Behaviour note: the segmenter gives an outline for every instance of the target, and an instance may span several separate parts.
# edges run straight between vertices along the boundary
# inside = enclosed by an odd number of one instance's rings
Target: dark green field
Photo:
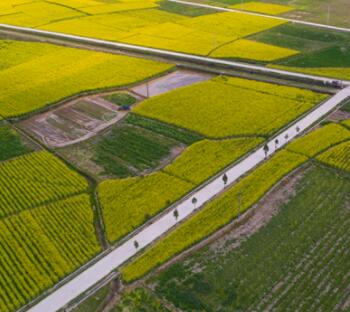
[[[348,286],[350,285],[350,206],[350,178],[338,174],[330,170],[316,166],[306,174],[296,187],[296,195],[287,203],[282,205],[281,210],[266,226],[241,244],[239,248],[231,250],[235,241],[229,240],[211,249],[195,253],[188,259],[174,265],[149,281],[149,285],[156,285],[155,290],[158,296],[170,302],[184,311],[264,311],[340,311],[339,307],[344,305],[344,312],[349,310],[345,303],[349,298]]]
[[[106,171],[118,176],[126,176],[131,172],[138,172],[146,169],[153,168],[159,165],[160,160],[170,154],[170,151],[177,143],[146,130],[127,125],[116,127],[114,127],[110,133],[104,137],[97,143],[96,148],[95,160],[100,165],[104,167]]]
[[[301,52],[300,54],[278,62],[279,64],[297,67],[350,67],[350,34],[303,26],[288,23],[250,37],[250,39],[266,43],[280,46],[295,49]]]
[[[17,132],[7,125],[1,125],[0,123],[0,161],[4,161],[14,157],[16,157],[26,153],[30,152],[32,149],[25,144],[24,145],[23,141]]]
[[[151,292],[143,288],[137,288],[131,292],[123,294],[120,301],[116,307],[111,312],[170,312],[160,301],[160,300],[155,297]]]
[[[169,161],[173,158],[172,153],[175,147],[182,149],[201,139],[202,136],[180,128],[133,114],[129,114],[127,118],[120,123],[114,126],[108,131],[101,135],[77,144],[59,149],[58,151],[64,158],[73,163],[82,170],[90,174],[98,179],[102,179],[108,177],[125,177],[139,175],[153,170],[165,162]]]

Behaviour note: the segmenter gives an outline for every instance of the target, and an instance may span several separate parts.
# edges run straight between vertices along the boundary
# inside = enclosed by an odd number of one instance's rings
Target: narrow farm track
[[[300,24],[302,25],[332,30],[344,32],[350,32],[350,28],[338,27],[336,26],[317,23],[310,22],[282,17],[277,16],[253,12],[245,11],[237,9],[221,7],[217,6],[209,5],[195,2],[178,0],[169,0],[167,1],[190,6],[191,6],[203,8],[212,9],[219,11],[226,12],[233,12],[242,13],[255,16],[266,17],[279,20],[287,21],[296,24]]]
[[[176,203],[162,214],[154,219],[149,223],[133,233],[128,237],[117,247],[98,259],[80,273],[75,275],[66,283],[63,286],[55,288],[43,299],[40,302],[28,309],[22,309],[32,312],[51,312],[59,310],[100,281],[109,275],[110,273],[132,257],[140,250],[146,247],[180,222],[189,216],[218,194],[223,191],[225,187],[222,180],[223,171],[221,173]],[[280,143],[278,148],[282,147],[301,133],[334,110],[340,104],[350,97],[350,86],[339,92],[307,114],[282,131],[268,142],[270,156],[276,152],[275,145],[275,140],[278,139]],[[265,160],[265,155],[264,148],[261,147],[240,161],[229,168],[225,170],[228,180],[228,185],[232,184],[240,178]],[[173,214],[174,209],[178,210],[179,216],[176,220]],[[198,203],[194,206],[191,200],[195,197]],[[135,240],[140,244],[137,250],[134,245]]]
[[[42,30],[27,27],[23,27],[5,24],[0,24],[0,33],[3,32],[14,35],[32,36],[37,39],[43,39],[47,42],[55,43],[59,42],[68,46],[84,48],[84,47],[91,48],[105,49],[109,51],[118,53],[123,52],[133,53],[145,56],[161,57],[162,59],[177,63],[182,62],[194,65],[203,65],[211,68],[241,70],[249,73],[267,75],[276,78],[282,78],[295,81],[301,81],[312,84],[331,85],[334,79],[320,76],[293,72],[291,71],[275,69],[257,65],[234,61],[229,61],[183,53],[135,45],[92,38]],[[350,81],[343,80],[342,83],[345,87],[350,85]]]

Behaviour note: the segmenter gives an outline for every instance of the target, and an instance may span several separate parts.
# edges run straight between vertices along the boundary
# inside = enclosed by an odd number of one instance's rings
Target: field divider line
[[[105,251],[55,285],[55,286],[18,311],[43,312],[53,312],[62,309],[75,299],[88,290],[138,253],[196,211],[244,175],[266,160],[263,144],[253,150],[202,184],[178,201],[125,237],[116,245]],[[268,141],[269,151],[267,156],[271,155],[330,113],[350,97],[350,87],[347,87],[328,99],[322,102],[283,128]],[[223,183],[222,176],[225,172],[228,178],[227,185]],[[176,220],[173,215],[174,208],[179,212],[179,216]],[[279,146],[275,146],[275,139],[279,139]],[[194,196],[197,200],[196,204],[191,203]],[[135,248],[134,244],[136,240],[140,248]]]
[[[238,69],[250,73],[270,75],[270,76],[279,78],[283,77],[290,80],[302,81],[314,84],[320,84],[324,86],[332,86],[333,82],[337,79],[314,75],[294,72],[280,69],[276,69],[235,61],[230,61],[208,57],[189,54],[136,45],[110,41],[92,38],[49,31],[0,23],[0,30],[25,35],[31,35],[54,40],[62,40],[71,43],[85,44],[92,47],[103,48],[107,48],[112,50],[139,53],[145,55],[157,56],[174,61],[188,62],[196,64],[222,68]],[[342,86],[350,86],[350,81],[346,80],[338,80]]]
[[[268,18],[285,21],[290,22],[295,24],[299,24],[314,27],[344,32],[350,32],[350,28],[340,27],[332,25],[328,25],[324,24],[299,20],[278,16],[261,13],[236,9],[234,8],[222,7],[211,5],[188,1],[180,0],[167,0],[170,2],[196,7],[216,10],[218,11],[238,13],[250,15],[255,16]]]

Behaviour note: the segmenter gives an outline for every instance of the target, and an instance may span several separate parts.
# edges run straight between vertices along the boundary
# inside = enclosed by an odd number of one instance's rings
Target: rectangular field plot
[[[164,1],[160,3],[154,0],[140,1],[117,1],[112,3],[97,1],[73,1],[69,2],[65,0],[49,2],[39,1],[17,5],[10,1],[6,8],[0,9],[0,21],[2,23],[31,27],[35,27],[46,30],[95,38],[116,41],[169,50],[202,55],[208,55],[213,51],[225,44],[229,45],[235,40],[276,27],[287,22],[281,20],[268,18],[261,16],[253,16],[237,12],[220,12],[181,5]],[[215,56],[262,61],[276,60],[299,52],[291,51],[268,44],[251,46],[250,49],[258,49],[260,53],[248,53],[241,48],[228,47]],[[7,12],[9,8],[13,10],[14,14],[10,15],[1,14],[2,12]],[[270,53],[275,56],[266,57]]]
[[[331,147],[344,141],[350,139],[350,131],[344,127],[340,125],[334,124],[329,124],[325,126],[317,129],[294,141],[287,146],[287,149],[291,151],[305,155],[309,157],[313,157],[321,152],[326,150]]]
[[[343,170],[348,173],[350,173],[350,141],[349,141],[342,143],[335,146],[326,151],[317,157],[317,159],[326,164],[334,167],[338,169]]]
[[[143,175],[148,174],[165,166],[175,158],[189,145],[203,138],[198,134],[150,119],[131,114],[107,130],[96,136],[85,141],[61,148],[58,150],[61,155],[69,161],[73,163],[79,168],[91,174],[99,180],[116,177],[120,178],[123,177]],[[126,112],[117,112],[121,114]]]
[[[0,51],[6,61],[7,55],[14,53],[25,54],[18,64],[12,55],[7,63],[5,60],[6,68],[0,71],[0,82],[2,89],[0,96],[0,115],[7,117],[13,117],[18,116],[41,109],[49,104],[55,103],[65,98],[84,92],[94,90],[102,90],[134,83],[169,70],[172,66],[167,64],[130,57],[55,46],[40,43],[12,42],[8,45],[6,40]]]
[[[295,191],[286,204],[278,204],[278,199],[269,197],[270,201],[260,206],[262,208],[272,202],[278,205],[279,211],[268,223],[251,232],[243,226],[231,231],[203,250],[192,254],[184,260],[172,265],[148,281],[159,297],[168,301],[183,311],[200,311],[204,306],[207,311],[286,311],[347,311],[350,262],[349,246],[350,242],[349,228],[350,216],[349,206],[350,180],[327,170],[313,167],[294,187]],[[187,236],[173,237],[168,242],[165,252],[197,231],[193,226]],[[280,198],[280,193],[287,191],[287,187],[282,185],[274,193]]]
[[[200,141],[185,150],[181,156],[175,159],[173,163],[166,167],[161,171],[142,177],[123,179],[108,180],[104,181],[99,185],[98,192],[101,205],[108,238],[111,242],[116,241],[139,226],[153,216],[186,194],[196,186],[212,176],[216,173],[245,154],[261,142],[259,139],[233,139],[214,142],[208,140]]]
[[[86,180],[70,169],[63,163],[51,154],[47,152],[35,152],[4,162],[0,163],[0,218],[6,217],[24,210],[31,209],[54,201],[85,192],[88,188],[88,184]]]
[[[100,251],[93,226],[93,214],[89,196],[81,195],[49,204],[31,210],[22,212],[4,219],[0,220],[0,311],[5,312],[13,312],[39,295],[45,290],[51,287],[61,279],[85,263]]]
[[[193,130],[206,136],[220,138],[229,136],[264,135],[270,135],[305,112],[324,99],[326,95],[300,89],[241,79],[224,77],[214,79],[210,81],[179,89],[150,99],[143,102],[134,109],[135,113]]]

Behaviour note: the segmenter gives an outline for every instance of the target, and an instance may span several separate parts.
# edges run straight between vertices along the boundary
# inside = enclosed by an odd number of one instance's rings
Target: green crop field
[[[331,171],[315,167],[305,175],[297,187],[296,193],[287,203],[280,206],[280,213],[258,232],[235,248],[235,241],[230,241],[196,253],[185,261],[173,265],[155,277],[150,281],[159,297],[164,299],[184,311],[253,311],[273,310],[278,311],[296,310],[319,311],[335,311],[347,296],[347,288],[350,282],[348,274],[350,261],[349,244],[349,231],[350,213],[348,208],[350,188],[350,180]]]
[[[32,149],[27,142],[25,142],[21,136],[13,129],[9,125],[0,125],[0,161],[4,161],[9,159],[15,157],[25,154],[33,150]]]
[[[137,115],[133,114],[129,114],[123,121],[113,127],[103,135],[88,140],[83,142],[62,148],[58,150],[61,155],[69,161],[73,163],[82,170],[87,172],[100,180],[109,177],[119,177],[119,178],[149,173],[164,166],[170,162],[186,147],[202,139],[201,135],[164,123]]]

